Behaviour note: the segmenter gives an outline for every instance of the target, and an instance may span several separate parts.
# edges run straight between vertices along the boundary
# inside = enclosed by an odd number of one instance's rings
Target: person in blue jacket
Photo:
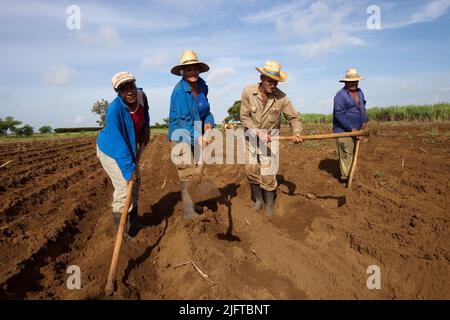
[[[172,144],[172,160],[176,166],[181,184],[181,193],[184,216],[186,220],[191,220],[196,217],[202,212],[202,208],[194,204],[189,194],[188,189],[190,184],[201,180],[203,165],[199,158],[201,153],[201,149],[210,142],[205,136],[205,132],[215,126],[214,118],[210,110],[210,106],[208,100],[208,85],[198,74],[209,71],[209,65],[199,61],[196,53],[191,50],[184,50],[180,59],[180,63],[171,69],[171,73],[182,77],[173,90],[170,102],[169,124],[168,137]]]
[[[97,138],[97,155],[102,165],[114,187],[112,207],[114,227],[117,233],[122,211],[125,205],[128,184],[131,180],[136,181],[132,195],[133,195],[124,236],[128,239],[139,230],[141,226],[138,221],[138,194],[140,178],[136,159],[138,152],[138,148],[148,144],[150,135],[149,124],[149,108],[147,98],[143,90],[136,87],[135,77],[127,71],[116,73],[112,79],[112,86],[118,95],[109,105],[106,111],[106,119],[105,126],[100,132]]]
[[[365,78],[360,76],[355,68],[350,68],[346,73],[345,77],[339,81],[345,83],[344,87],[338,91],[334,99],[333,122],[333,132],[337,133],[357,131],[364,129],[367,121],[366,101],[362,90],[358,87],[359,81]],[[337,145],[341,175],[341,182],[345,183],[348,179],[350,168],[352,163],[356,140],[363,137],[346,137],[337,139]]]

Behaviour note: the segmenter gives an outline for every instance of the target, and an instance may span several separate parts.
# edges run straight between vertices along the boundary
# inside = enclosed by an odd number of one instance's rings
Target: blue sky
[[[356,67],[366,79],[360,83],[370,107],[403,104],[450,102],[450,0],[414,1],[359,1],[341,0],[299,1],[233,0],[177,1],[164,0],[124,2],[104,1],[0,1],[0,69],[2,73],[0,80],[0,119],[10,115],[37,128],[47,124],[53,127],[96,126],[97,117],[89,111],[95,101],[103,98],[112,101],[116,95],[110,86],[113,73],[126,70],[136,74],[138,86],[143,87],[149,97],[151,122],[161,122],[168,114],[170,94],[179,77],[170,74],[170,68],[177,64],[182,50],[191,49],[197,52],[201,61],[208,63],[212,70],[202,75],[210,87],[209,101],[218,123],[225,117],[227,108],[240,98],[243,87],[258,81],[259,74],[254,67],[262,67],[266,60],[278,60],[288,75],[288,81],[279,85],[288,95],[300,113],[332,113],[332,98],[341,85],[338,81],[349,67]],[[80,8],[81,20],[80,29],[69,30],[66,25],[68,5],[76,5]],[[366,21],[372,15],[366,11],[371,4],[380,7],[381,30],[368,30]]]

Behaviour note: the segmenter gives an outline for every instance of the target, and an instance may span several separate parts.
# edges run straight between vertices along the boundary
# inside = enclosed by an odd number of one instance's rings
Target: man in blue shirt
[[[334,99],[333,122],[333,132],[337,133],[357,131],[364,129],[367,121],[366,101],[362,90],[358,88],[359,81],[365,78],[360,76],[355,68],[347,70],[345,77],[339,81],[345,83],[344,87],[338,91]],[[337,145],[341,175],[341,182],[345,182],[348,178],[350,169],[353,159],[353,155],[355,147],[355,141],[360,137],[346,137],[337,139]]]
[[[140,176],[137,163],[138,146],[142,147],[149,143],[149,126],[150,122],[148,100],[142,89],[136,87],[136,78],[130,73],[125,71],[116,73],[112,79],[113,89],[117,92],[117,96],[106,109],[106,124],[97,137],[97,155],[114,187],[112,207],[113,211],[113,220],[116,232],[118,231],[122,211],[125,205],[129,181],[136,181],[133,189],[131,202],[124,238],[129,239],[142,227],[138,220],[138,196],[140,184]]]

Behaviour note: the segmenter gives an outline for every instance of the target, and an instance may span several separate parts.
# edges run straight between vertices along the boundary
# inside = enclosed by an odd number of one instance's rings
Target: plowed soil
[[[205,212],[196,222],[186,224],[182,215],[177,172],[170,160],[170,146],[165,135],[152,136],[151,144],[145,149],[141,164],[142,180],[139,203],[140,220],[149,226],[141,230],[134,239],[123,243],[118,270],[118,287],[114,298],[131,299],[450,299],[450,235],[449,231],[450,153],[450,124],[388,124],[371,126],[378,133],[363,143],[352,190],[339,183],[335,141],[311,142],[298,145],[282,143],[275,218],[271,219],[253,209],[243,165],[210,165],[205,168],[205,174],[219,185],[222,197],[202,204]],[[0,169],[0,299],[102,299],[114,245],[111,205],[113,189],[96,156],[95,138],[66,139],[0,144],[0,164],[13,160]],[[381,273],[381,289],[369,290],[366,285],[369,265],[379,265]],[[66,272],[69,265],[78,265],[81,271],[81,289],[68,289],[66,283],[69,276]],[[330,127],[306,127],[309,132],[330,132]],[[188,261],[193,261],[208,278],[203,278],[198,270]]]

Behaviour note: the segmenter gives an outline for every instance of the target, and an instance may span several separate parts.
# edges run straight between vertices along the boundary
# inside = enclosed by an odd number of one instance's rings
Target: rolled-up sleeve
[[[246,90],[244,89],[242,93],[241,102],[240,115],[240,119],[244,127],[248,129],[257,129],[257,127],[251,117],[251,116],[250,93]]]
[[[215,120],[213,115],[210,111],[205,120],[205,124],[209,124],[212,126],[210,127],[215,127]]]
[[[286,119],[289,123],[291,127],[294,134],[300,133],[303,131],[303,127],[301,122],[300,119],[300,115],[293,105],[290,100],[286,97],[286,101],[285,106],[283,109],[283,113]]]

